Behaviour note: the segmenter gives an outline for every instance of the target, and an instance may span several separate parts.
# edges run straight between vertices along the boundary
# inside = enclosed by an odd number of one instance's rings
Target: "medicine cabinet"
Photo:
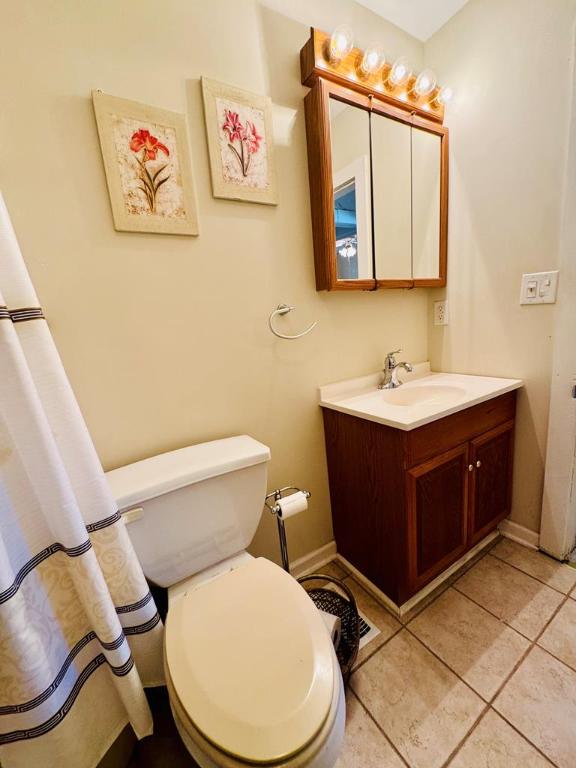
[[[306,122],[316,280],[317,290],[372,290],[379,288],[439,287],[446,285],[448,209],[448,130],[436,119],[427,119],[417,110],[402,109],[376,96],[367,88],[355,89],[314,74],[306,82],[312,87],[305,99]]]

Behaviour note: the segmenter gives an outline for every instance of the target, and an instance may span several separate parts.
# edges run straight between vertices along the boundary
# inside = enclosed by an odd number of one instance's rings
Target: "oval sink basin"
[[[391,405],[400,406],[413,406],[421,404],[430,404],[435,403],[440,404],[457,402],[466,396],[466,391],[461,387],[445,385],[435,385],[430,383],[425,385],[405,385],[393,390],[381,390],[380,393],[382,399]]]
[[[320,388],[320,406],[403,430],[411,430],[523,386],[521,380],[479,376],[464,374],[430,372],[428,363],[414,365],[415,370],[398,389],[380,390],[378,386],[382,380],[382,372],[376,373],[360,378],[325,386]]]

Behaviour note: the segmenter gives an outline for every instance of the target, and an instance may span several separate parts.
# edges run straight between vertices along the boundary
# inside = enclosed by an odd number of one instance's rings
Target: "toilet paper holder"
[[[281,506],[277,503],[284,497],[283,494],[288,491],[302,492],[308,500],[312,496],[308,490],[301,489],[295,486],[286,486],[275,490],[266,495],[265,500],[265,506],[276,516],[280,543],[280,548],[283,568],[290,574],[288,551],[287,544],[284,521]],[[275,503],[271,503],[272,499]]]

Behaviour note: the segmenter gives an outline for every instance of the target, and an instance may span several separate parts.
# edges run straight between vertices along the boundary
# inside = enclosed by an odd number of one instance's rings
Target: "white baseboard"
[[[503,536],[523,545],[529,548],[537,550],[539,547],[539,534],[519,524],[514,522],[509,519],[505,519],[500,523],[499,528],[500,532]]]
[[[330,543],[292,562],[290,566],[290,572],[296,578],[316,571],[324,565],[331,561],[336,556],[336,545],[335,541],[331,541]]]
[[[432,592],[482,550],[489,546],[499,535],[498,531],[493,531],[433,580],[400,606],[395,603],[348,561],[338,554],[336,559],[343,564],[344,568],[351,572],[355,577],[375,599],[381,603],[397,618],[402,618],[411,611]]]

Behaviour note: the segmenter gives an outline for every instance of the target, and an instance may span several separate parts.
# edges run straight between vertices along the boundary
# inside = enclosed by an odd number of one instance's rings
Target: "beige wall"
[[[381,366],[386,351],[403,345],[408,360],[426,359],[427,295],[422,291],[328,295],[315,292],[303,110],[304,88],[300,85],[298,51],[307,38],[309,24],[329,29],[341,22],[351,22],[362,44],[379,38],[392,56],[407,53],[417,65],[422,63],[422,44],[348,0],[201,0],[121,0],[30,0],[24,4],[0,0],[2,27],[0,102],[0,183],[27,262],[69,376],[106,469],[160,452],[204,440],[246,431],[272,447],[269,487],[294,481],[314,492],[309,512],[287,523],[292,559],[329,542],[332,537],[321,418],[315,399],[318,384],[371,372]],[[187,113],[198,195],[201,233],[198,239],[114,232],[90,98],[92,89]],[[201,74],[273,97],[280,201],[277,208],[212,199],[199,84]],[[308,338],[293,343],[275,339],[267,329],[267,315],[281,301],[297,304],[295,316],[280,323],[295,331],[317,318],[319,326]],[[268,514],[257,535],[252,551],[277,557],[275,523]]]
[[[459,95],[446,120],[451,132],[451,184],[448,288],[445,293],[450,303],[450,325],[444,328],[430,327],[429,349],[433,366],[444,370],[518,377],[526,381],[519,402],[512,520],[534,530],[539,529],[548,414],[554,306],[519,306],[520,274],[558,267],[559,230],[568,120],[570,65],[576,2],[572,0],[472,0],[425,45],[426,63],[436,69],[441,80],[453,84]],[[431,292],[430,302],[443,296],[443,291]]]
[[[361,45],[379,38],[391,59],[403,53],[421,67],[425,49],[416,40],[349,0],[168,0],[160,6],[150,1],[32,0],[24,4],[0,0],[4,35],[1,50],[0,183],[34,281],[71,380],[105,468],[206,439],[247,431],[272,447],[269,487],[293,481],[313,491],[309,513],[287,523],[293,560],[332,539],[321,417],[316,404],[316,385],[376,370],[388,350],[402,346],[409,361],[430,358],[438,369],[523,377],[527,384],[520,401],[513,519],[538,529],[549,395],[553,308],[518,306],[520,273],[556,267],[561,181],[566,138],[569,45],[576,0],[473,0],[425,47],[426,61],[461,94],[448,116],[452,144],[449,284],[452,324],[444,329],[429,327],[430,305],[443,292],[397,291],[335,295],[315,293],[302,99],[307,90],[299,84],[298,52],[311,24],[328,30],[343,21],[352,24]],[[114,232],[89,94],[94,89],[187,113],[199,202],[201,236],[197,239]],[[201,74],[273,97],[280,194],[277,208],[212,199],[199,84]],[[281,323],[295,331],[317,318],[320,326],[307,338],[293,343],[275,339],[267,330],[267,315],[281,300],[297,304],[298,312]],[[252,551],[277,557],[274,520],[264,517]],[[530,92],[544,94],[546,109],[539,110]]]

